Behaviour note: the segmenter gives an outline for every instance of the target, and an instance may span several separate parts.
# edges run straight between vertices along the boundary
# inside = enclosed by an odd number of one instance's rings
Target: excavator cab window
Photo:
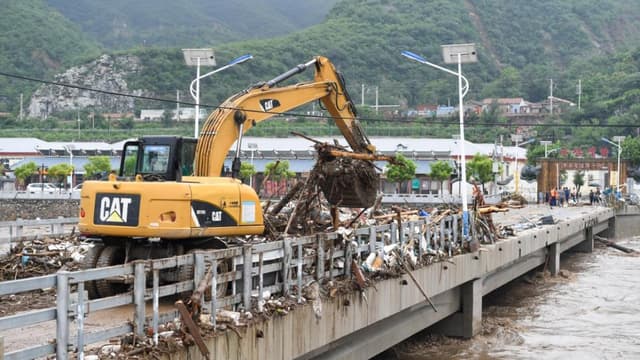
[[[142,167],[141,172],[151,174],[165,174],[168,170],[170,150],[171,150],[169,145],[148,145],[144,147],[143,152]]]
[[[122,160],[120,172],[119,176],[129,177],[133,177],[136,173],[136,169],[139,147],[137,144],[127,144],[124,149],[122,157]]]
[[[194,169],[195,154],[196,142],[194,141],[188,141],[185,139],[182,143],[180,159],[181,172],[182,176],[189,176],[193,175]]]

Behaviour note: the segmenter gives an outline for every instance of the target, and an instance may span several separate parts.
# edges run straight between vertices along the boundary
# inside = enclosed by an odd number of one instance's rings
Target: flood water
[[[470,340],[456,339],[421,333],[378,356],[375,360],[388,359],[408,360],[437,359],[640,359],[640,257],[626,254],[615,249],[598,246],[592,254],[573,254],[563,255],[561,265],[562,275],[554,278],[533,272],[484,298],[482,333]],[[621,245],[640,250],[640,237],[618,241]]]

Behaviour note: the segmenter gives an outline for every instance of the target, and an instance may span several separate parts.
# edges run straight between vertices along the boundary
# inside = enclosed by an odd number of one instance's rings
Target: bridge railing
[[[0,245],[14,242],[22,240],[32,240],[37,238],[41,238],[43,233],[50,236],[59,236],[69,234],[78,224],[78,217],[70,218],[59,217],[51,219],[34,219],[32,220],[18,219],[14,221],[0,221]]]
[[[56,341],[12,351],[5,354],[5,360],[28,359],[56,354],[58,359],[68,359],[70,351],[83,354],[85,345],[100,342],[130,333],[141,335],[151,333],[156,344],[158,340],[158,324],[170,321],[179,316],[177,310],[160,312],[158,304],[161,298],[186,294],[196,288],[208,271],[212,271],[211,293],[217,295],[202,303],[204,313],[216,314],[218,309],[246,310],[261,309],[269,295],[285,295],[303,302],[303,289],[315,281],[319,282],[351,276],[352,260],[359,267],[372,252],[382,255],[394,248],[408,247],[420,259],[425,252],[450,254],[463,244],[459,215],[450,215],[433,224],[428,216],[410,221],[308,236],[292,237],[277,241],[218,250],[200,251],[170,258],[150,260],[138,260],[122,265],[76,271],[61,271],[56,274],[21,280],[0,282],[0,296],[50,288],[56,288],[56,307],[23,312],[0,318],[0,337],[2,332],[48,321],[56,321]],[[89,332],[84,329],[84,319],[88,313],[131,304],[135,306],[132,322]],[[85,288],[90,281],[110,281],[114,279],[124,279],[132,285],[129,291],[109,297],[89,300]],[[161,271],[175,271],[179,273],[181,268],[194,271],[181,278],[189,280],[161,284]],[[147,315],[145,305],[148,301],[152,303],[152,313]],[[215,324],[215,315],[210,320]]]

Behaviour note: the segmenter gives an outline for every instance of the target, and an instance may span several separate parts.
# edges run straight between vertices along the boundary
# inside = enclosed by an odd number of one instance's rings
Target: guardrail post
[[[56,306],[56,356],[58,360],[64,360],[68,359],[69,333],[69,276],[70,272],[66,271],[58,271],[56,278],[56,291],[57,295]]]
[[[431,249],[431,228],[430,223],[430,221],[431,223],[430,216],[425,219],[426,233],[425,238],[426,236],[426,250]]]
[[[56,222],[52,224],[52,234],[62,234],[64,233],[63,229],[64,225],[62,221],[63,221],[64,217],[60,216],[59,215],[57,219],[61,221],[57,222]]]
[[[252,245],[244,245],[243,250],[243,303],[245,311],[249,311],[251,307],[251,300],[252,278],[252,269],[253,265],[252,260]]]
[[[206,272],[205,256],[202,252],[198,251],[194,254],[194,260],[193,258],[194,263],[193,286],[193,290],[195,291],[200,283],[204,277]],[[204,297],[202,297],[200,306],[204,301]],[[211,293],[214,294],[216,293]]]
[[[317,255],[316,274],[316,278],[319,284],[324,277],[325,268],[324,270],[324,239],[320,234],[316,234],[317,248]]]
[[[22,223],[23,219],[19,218],[18,218],[16,222],[15,229],[15,239],[17,239],[18,240],[22,238],[23,234],[24,226]]]
[[[297,299],[298,303],[301,303],[302,292],[303,282],[303,271],[302,273],[304,259],[303,255],[302,246],[300,242],[301,241],[298,241],[297,248],[297,285],[298,283]]]
[[[375,226],[371,226],[369,229],[369,249],[370,253],[375,253],[376,249],[376,244],[377,230]]]
[[[458,225],[458,215],[454,215],[453,218],[452,227],[453,239],[454,243],[457,243],[459,238]]]
[[[285,238],[283,242],[283,254],[284,254],[282,266],[283,288],[283,295],[286,296],[289,294],[290,284],[290,270],[292,253],[291,242],[291,238]]]
[[[441,243],[440,244],[440,248],[444,251],[446,248],[446,241],[445,222],[446,222],[444,218],[440,221],[440,239]]]
[[[216,329],[216,325],[217,303],[217,275],[218,277],[217,270],[218,264],[217,259],[213,258],[211,261],[212,276],[211,291],[212,296],[211,297],[211,310],[210,312],[213,329]]]
[[[397,242],[398,236],[398,224],[395,222],[391,222],[390,226],[391,230],[390,229],[391,233],[390,235],[391,237],[391,243],[393,244]],[[387,245],[386,243],[385,245]]]
[[[345,239],[344,246],[344,275],[348,278],[352,277],[351,276],[351,264],[353,256],[352,253],[352,243],[349,239]]]
[[[76,313],[77,329],[77,347],[78,359],[83,360],[84,358],[84,317],[85,313],[84,294],[85,290],[84,286],[84,282],[80,281],[77,285],[77,309]]]
[[[153,268],[153,277],[152,284],[153,288],[152,292],[153,300],[153,316],[152,320],[153,336],[153,344],[158,346],[159,316],[159,276],[160,278],[159,271],[161,270]]]
[[[146,285],[145,262],[140,260],[134,262],[134,289],[135,319],[135,334],[140,337],[144,336],[145,312],[145,297],[144,299]]]

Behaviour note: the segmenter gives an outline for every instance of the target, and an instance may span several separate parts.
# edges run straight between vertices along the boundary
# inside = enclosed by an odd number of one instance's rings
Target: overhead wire
[[[0,71],[0,76],[51,85],[76,89],[100,93],[109,95],[175,104],[195,106],[195,103],[170,99],[139,95],[106,90],[42,79]],[[485,121],[481,122],[474,120],[467,120],[465,126],[482,126],[535,127],[598,127],[611,128],[638,127],[638,124],[593,124],[535,123],[520,122],[510,124],[503,122],[489,122]],[[419,119],[412,119],[392,120],[376,118],[367,118],[359,117],[358,120],[362,122],[377,123],[401,124],[425,123],[425,118]],[[282,112],[241,109],[246,112],[257,112],[285,116],[325,119],[329,119],[333,117],[323,115],[307,114],[292,112]],[[440,119],[426,118],[429,124],[452,125],[458,125],[460,120],[454,119]],[[219,105],[204,104],[200,102],[199,106],[215,109],[240,110],[236,108]]]

